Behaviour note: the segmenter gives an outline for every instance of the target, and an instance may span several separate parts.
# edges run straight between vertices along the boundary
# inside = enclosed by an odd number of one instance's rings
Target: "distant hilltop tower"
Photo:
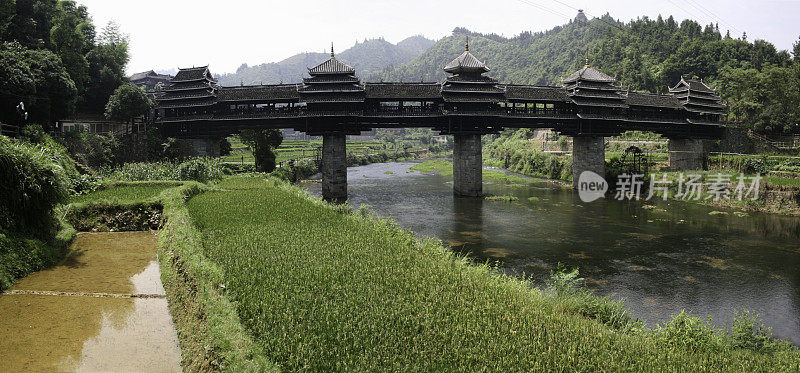
[[[584,13],[583,9],[579,9],[578,13],[574,20],[576,22],[584,22],[588,21],[588,19],[586,15]]]

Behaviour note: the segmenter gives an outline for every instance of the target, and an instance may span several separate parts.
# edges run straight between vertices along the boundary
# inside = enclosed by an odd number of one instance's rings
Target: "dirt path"
[[[156,257],[156,236],[149,232],[128,232],[124,233],[80,233],[63,263],[51,269],[35,273],[21,280],[0,297],[0,372],[26,371],[60,371],[169,372],[180,371],[180,352],[175,331],[168,310]]]

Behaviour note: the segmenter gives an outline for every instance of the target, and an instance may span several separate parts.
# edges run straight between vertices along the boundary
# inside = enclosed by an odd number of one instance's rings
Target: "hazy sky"
[[[723,33],[729,28],[736,38],[746,31],[750,41],[758,38],[770,41],[780,49],[790,49],[800,34],[800,0],[743,1],[737,0],[474,0],[385,0],[329,1],[289,0],[277,1],[140,0],[134,1],[77,0],[88,7],[98,29],[113,19],[131,36],[129,73],[149,70],[209,65],[214,74],[232,72],[244,62],[251,65],[281,60],[299,52],[325,50],[333,42],[337,50],[343,50],[366,38],[382,37],[393,43],[417,34],[436,39],[449,35],[455,27],[462,26],[474,31],[512,36],[524,31],[542,31],[565,23],[577,14],[576,8],[583,8],[589,16],[598,16],[608,12],[615,18],[626,21],[641,16],[674,15],[677,20],[692,18],[703,24],[718,22]]]

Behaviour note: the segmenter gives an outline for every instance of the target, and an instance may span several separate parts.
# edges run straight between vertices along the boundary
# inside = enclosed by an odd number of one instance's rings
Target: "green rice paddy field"
[[[309,197],[300,189],[258,178],[237,177],[224,180],[219,186],[222,190],[208,191],[188,200],[188,212],[202,235],[204,255],[222,269],[227,297],[232,301],[248,335],[256,342],[258,354],[287,371],[388,371],[690,371],[798,371],[800,359],[796,350],[784,350],[766,354],[731,348],[712,348],[691,339],[696,325],[678,325],[679,338],[658,338],[651,332],[620,331],[571,311],[563,302],[521,280],[498,274],[488,266],[475,266],[435,241],[421,241],[387,221],[349,213],[347,207],[331,207]]]
[[[314,156],[316,149],[322,146],[322,140],[284,140],[280,146],[276,149],[276,161],[280,162],[291,159]],[[234,137],[227,138],[231,144],[231,154],[221,158],[227,163],[235,163],[254,164],[254,159],[252,153],[241,141]],[[384,149],[384,143],[379,141],[353,141],[347,141],[347,148],[348,152],[371,152]]]

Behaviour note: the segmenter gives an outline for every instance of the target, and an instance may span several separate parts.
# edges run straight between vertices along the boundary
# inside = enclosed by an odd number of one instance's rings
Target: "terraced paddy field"
[[[293,187],[258,178],[237,177],[224,180],[216,191],[207,191],[188,200],[188,212],[202,238],[202,256],[219,269],[225,296],[236,311],[229,318],[239,320],[256,347],[247,354],[247,360],[266,360],[283,370],[438,371],[791,371],[800,370],[800,356],[795,349],[781,349],[767,353],[750,351],[715,342],[716,335],[690,320],[656,332],[627,327],[615,327],[584,315],[575,308],[576,298],[557,296],[531,287],[528,282],[500,274],[488,265],[474,265],[434,240],[421,241],[387,221],[350,213],[347,207],[325,205]]]
[[[21,280],[0,297],[0,372],[102,371],[129,371],[174,372],[180,371],[181,353],[161,283],[159,268],[156,258],[156,236],[150,232],[127,232],[123,233],[80,233],[62,263],[52,268],[35,273]]]

